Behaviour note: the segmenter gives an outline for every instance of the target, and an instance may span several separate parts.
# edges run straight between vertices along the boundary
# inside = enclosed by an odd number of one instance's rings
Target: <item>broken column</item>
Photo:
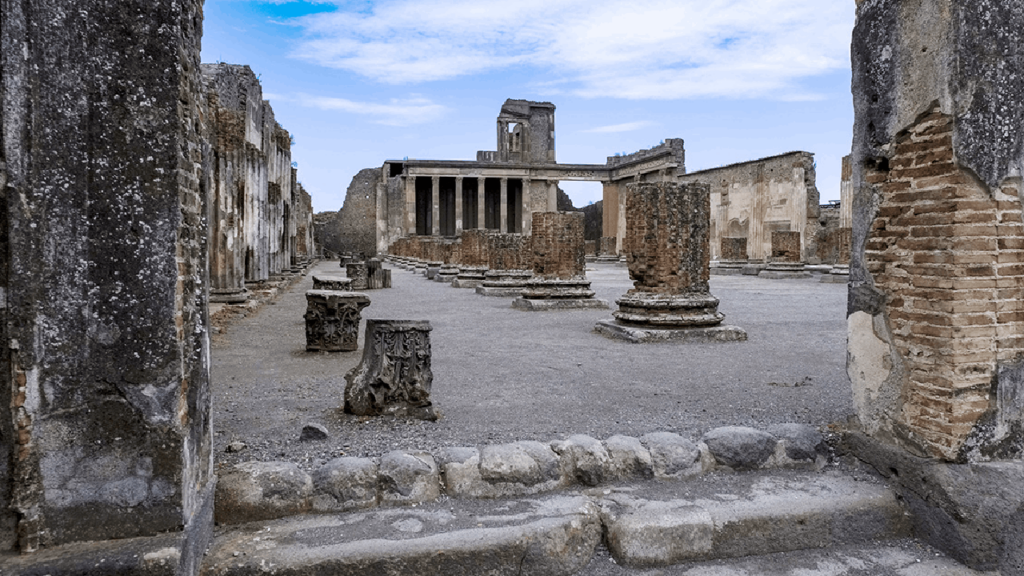
[[[613,313],[614,319],[599,321],[595,329],[604,335],[633,342],[679,341],[684,342],[705,342],[746,340],[747,334],[741,328],[721,324],[725,316],[717,310],[719,301],[709,291],[709,258],[710,197],[708,184],[699,183],[681,184],[667,183],[635,183],[627,186],[626,211],[627,227],[623,245],[634,287],[616,302],[620,308]]]
[[[311,290],[306,292],[307,308],[304,315],[307,351],[357,351],[358,331],[361,319],[361,311],[371,303],[365,294],[358,292],[330,290]]]
[[[1024,226],[1020,212],[1024,161],[1024,12],[1018,3],[953,0],[893,1],[865,0],[858,3],[852,50],[853,94],[855,113],[852,165],[853,223],[848,312],[848,369],[861,432],[846,435],[853,452],[893,481],[914,514],[915,534],[972,568],[1018,574],[1024,572],[1024,460]]]
[[[747,237],[722,237],[720,246],[721,254],[721,258],[711,270],[711,273],[717,275],[735,275],[742,274],[743,267],[747,264]]]
[[[391,288],[391,271],[383,267],[381,261],[377,258],[371,258],[366,261],[366,289],[378,289]]]
[[[213,466],[210,415],[208,313],[207,212],[210,193],[207,115],[199,71],[202,0],[152,0],[141,4],[83,0],[73,3],[0,1],[0,38],[2,121],[0,180],[4,193],[0,215],[0,286],[3,290],[0,377],[0,550],[26,553],[1,559],[5,573],[59,573],[57,566],[79,565],[101,548],[107,558],[125,558],[119,573],[141,572],[154,555],[162,559],[168,573],[196,574],[212,530]]]
[[[458,288],[475,288],[481,285],[488,269],[488,231],[478,229],[464,230],[461,239],[462,243],[461,252],[461,262],[457,278],[452,282],[452,286]]]
[[[585,275],[585,260],[583,239],[584,217],[583,212],[533,212],[531,244],[533,278],[528,280],[521,297],[513,301],[512,306],[517,309],[533,311],[580,308],[608,308],[608,302],[594,298],[595,293]]]
[[[346,263],[346,276],[352,281],[351,286],[353,290],[364,290],[368,288],[367,277],[367,263],[364,261]]]
[[[840,199],[840,215],[836,241],[838,252],[837,260],[828,274],[822,277],[821,282],[834,283],[847,283],[849,279],[849,269],[852,235],[852,205],[853,201],[852,186],[852,170],[851,155],[846,155],[842,160]]]
[[[428,321],[408,321],[367,319],[363,355],[360,364],[346,375],[346,385],[344,395],[344,408],[346,412],[365,416],[392,415],[402,418],[414,418],[428,420],[437,420],[430,398],[432,383],[430,333],[431,327]]]
[[[806,269],[806,265],[802,260],[801,233],[793,231],[772,231],[771,236],[771,258],[767,266],[759,273],[758,277],[770,279],[783,279],[806,278],[812,275]]]
[[[617,237],[601,237],[599,241],[600,245],[599,252],[596,260],[599,262],[616,262],[620,259],[616,248],[617,244]]]
[[[490,234],[488,238],[488,268],[483,281],[476,289],[477,294],[489,296],[519,296],[527,281],[532,277],[531,262],[532,253],[529,251],[530,237],[519,234]]]
[[[339,276],[317,274],[312,276],[313,290],[351,291],[352,280],[348,278]]]

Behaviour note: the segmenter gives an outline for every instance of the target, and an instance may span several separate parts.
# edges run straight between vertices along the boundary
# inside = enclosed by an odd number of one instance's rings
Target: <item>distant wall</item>
[[[353,178],[348,188],[344,204],[337,217],[338,243],[338,252],[360,253],[370,256],[378,253],[377,234],[378,187],[384,184],[380,168],[367,168],[359,171]]]

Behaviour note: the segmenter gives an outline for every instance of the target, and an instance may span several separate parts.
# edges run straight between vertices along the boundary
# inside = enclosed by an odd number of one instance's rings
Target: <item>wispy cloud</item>
[[[289,102],[326,111],[336,111],[370,117],[372,122],[393,126],[407,126],[434,121],[448,111],[447,107],[422,97],[415,96],[405,99],[392,99],[387,103],[359,102],[343,98],[311,95],[303,93],[295,94],[264,94],[265,98],[271,102]]]
[[[627,132],[641,129],[652,125],[655,123],[648,121],[637,121],[633,122],[604,126],[583,130],[584,133],[616,133]]]
[[[635,99],[670,99],[694,97],[767,97],[791,99],[814,98],[800,87],[800,80],[847,67],[853,3],[816,0],[598,0],[518,0],[384,0],[370,4],[335,0],[338,9],[291,20],[305,32],[293,56],[329,67],[347,70],[381,82],[396,84],[427,82],[516,67],[535,67],[548,78],[555,74],[560,80],[546,83],[551,92]]]

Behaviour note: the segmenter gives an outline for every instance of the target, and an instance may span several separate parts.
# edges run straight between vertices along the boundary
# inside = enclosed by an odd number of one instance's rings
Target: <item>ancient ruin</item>
[[[519,296],[526,283],[532,276],[532,252],[530,248],[531,237],[518,234],[508,234],[492,233],[487,236],[488,268],[484,275],[484,279],[476,289],[476,293],[487,296]]]
[[[801,240],[802,236],[799,232],[785,231],[776,231],[771,233],[771,255],[767,264],[758,276],[762,278],[773,279],[782,279],[805,278],[811,275],[806,269],[806,264],[802,259]]]
[[[358,415],[394,415],[399,417],[435,420],[437,416],[430,400],[430,394],[433,378],[431,369],[430,324],[425,321],[408,321],[368,319],[366,323],[364,354],[360,364],[345,376],[344,406],[346,411]]]
[[[354,351],[358,349],[357,342],[362,310],[370,305],[370,300],[365,294],[358,292],[335,290],[316,290],[306,291],[307,308],[304,315],[306,340],[306,351]]]
[[[533,233],[531,243],[533,277],[527,281],[520,297],[513,301],[512,306],[520,310],[539,311],[579,308],[608,308],[608,302],[595,298],[585,274],[585,259],[583,245],[583,214],[578,212],[538,212],[533,215]]]
[[[1001,569],[1019,575],[1024,569],[1021,544],[1024,533],[1024,388],[1021,377],[1024,270],[1022,266],[1021,174],[1024,167],[1024,10],[1016,3],[932,0],[916,3],[873,0],[858,2],[852,49],[855,117],[852,164],[852,256],[850,264],[848,371],[863,435],[854,435],[855,451],[897,485],[913,509],[916,533],[945,552],[977,569]]]
[[[608,336],[634,342],[648,342],[669,340],[691,342],[745,340],[747,335],[738,327],[721,325],[725,316],[717,311],[719,301],[709,291],[709,224],[710,204],[709,186],[702,184],[651,183],[628,186],[626,200],[627,234],[624,245],[630,274],[635,286],[617,301],[619,309],[613,313],[614,320],[602,320],[596,326],[596,330]]]

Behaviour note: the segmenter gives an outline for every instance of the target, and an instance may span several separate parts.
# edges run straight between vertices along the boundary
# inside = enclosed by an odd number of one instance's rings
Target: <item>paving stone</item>
[[[585,435],[573,435],[564,442],[552,442],[552,448],[565,459],[565,464],[573,478],[578,482],[586,486],[595,486],[603,482],[611,462],[608,452],[600,441]]]
[[[815,462],[819,457],[823,456],[826,449],[822,435],[815,427],[804,424],[787,423],[769,426],[767,432],[782,441],[787,459],[798,462]]]
[[[646,449],[638,438],[620,435],[615,435],[605,440],[604,445],[609,457],[609,479],[624,479],[634,477],[650,478],[654,475],[652,458],[650,451]]]
[[[312,507],[315,512],[344,511],[375,506],[378,501],[378,465],[373,459],[365,458],[341,457],[329,461],[314,472],[312,478],[315,493],[312,502]]]
[[[395,504],[412,504],[436,500],[440,495],[440,478],[438,469],[433,456],[426,452],[397,450],[383,456],[379,466],[380,498],[382,503]]]
[[[676,434],[667,432],[658,432],[642,436],[640,440],[644,444],[651,454],[652,464],[655,478],[667,479],[672,478],[676,479],[699,474],[702,470],[699,448],[692,442]]]

